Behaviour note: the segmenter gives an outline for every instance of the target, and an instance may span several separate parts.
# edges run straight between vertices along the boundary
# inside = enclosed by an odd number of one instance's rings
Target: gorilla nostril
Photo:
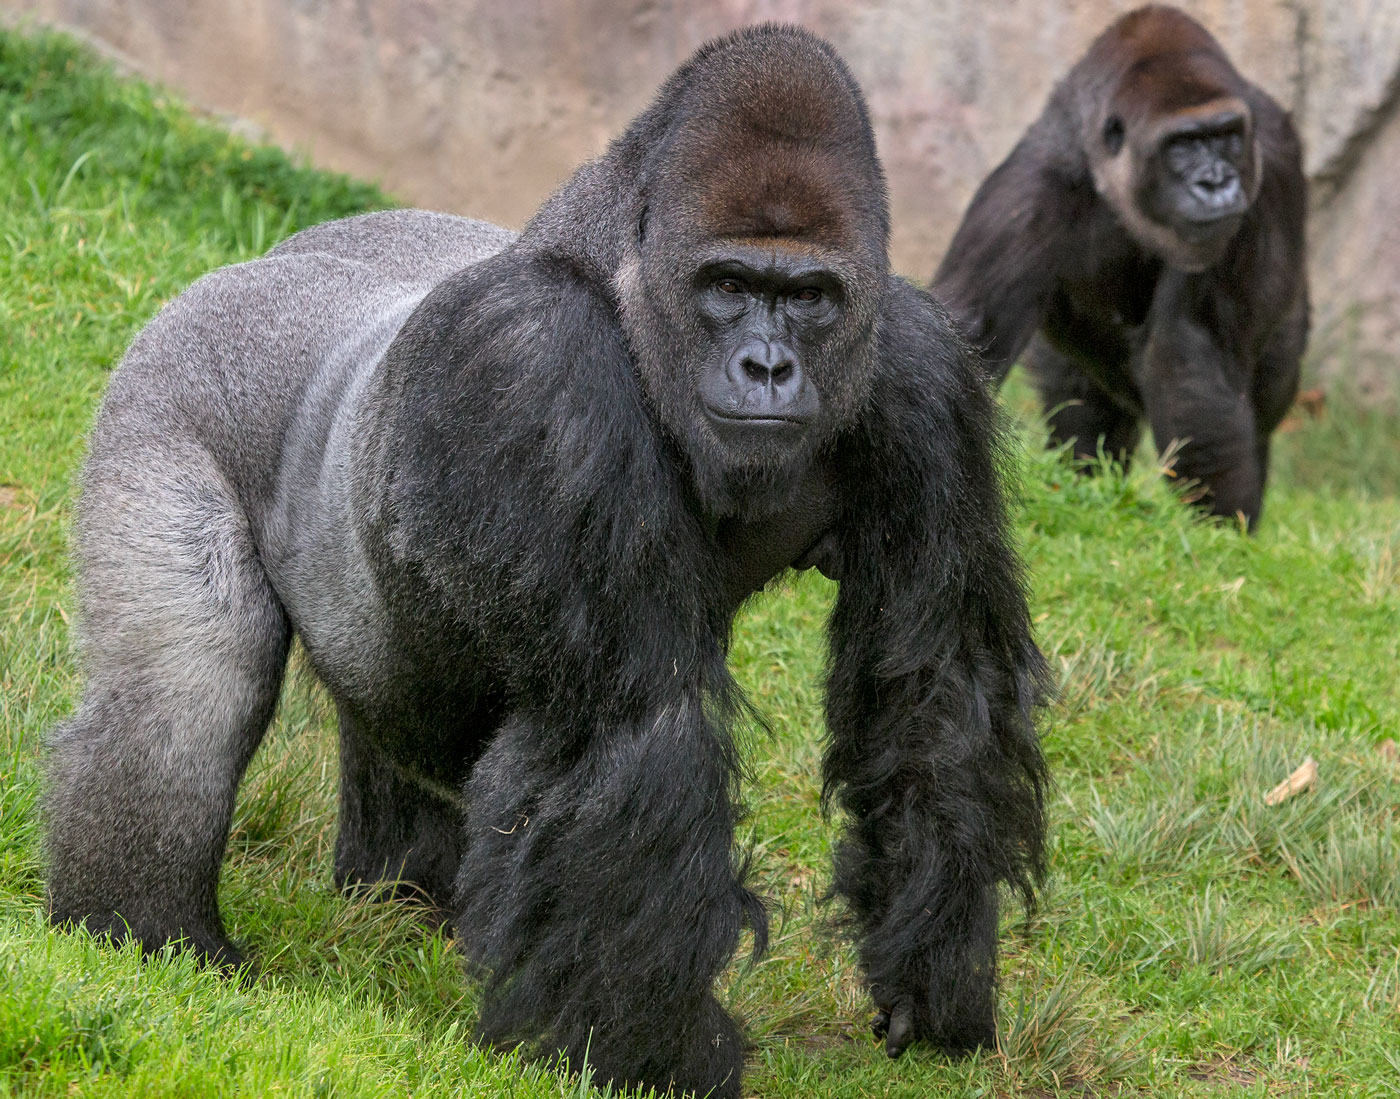
[[[753,358],[745,357],[742,361],[742,369],[749,380],[760,383],[768,383],[773,373],[769,367]]]
[[[747,380],[764,385],[783,385],[794,377],[796,370],[795,364],[791,359],[783,358],[774,363],[766,362],[763,358],[745,355],[739,364]]]
[[[1238,175],[1232,171],[1226,170],[1222,167],[1216,170],[1203,173],[1197,176],[1192,182],[1193,188],[1200,193],[1207,195],[1216,195],[1227,194],[1238,188]]]

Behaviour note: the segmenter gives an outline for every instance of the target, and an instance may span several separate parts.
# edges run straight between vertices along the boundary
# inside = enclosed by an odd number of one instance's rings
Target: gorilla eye
[[[743,288],[742,284],[738,280],[731,278],[721,278],[714,284],[717,289],[726,294],[736,294],[741,292]]]
[[[795,292],[792,296],[794,300],[801,302],[808,303],[814,302],[820,299],[822,295],[820,289],[813,287],[805,287]]]
[[[1122,147],[1125,135],[1125,128],[1122,119],[1115,115],[1110,117],[1105,123],[1103,131],[1103,141],[1106,149],[1110,155],[1116,155]]]

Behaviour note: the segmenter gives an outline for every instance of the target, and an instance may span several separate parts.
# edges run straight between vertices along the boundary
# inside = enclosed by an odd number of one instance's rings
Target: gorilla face
[[[812,435],[821,435],[825,410],[820,389],[813,373],[825,342],[844,320],[846,289],[838,274],[817,258],[778,244],[766,245],[728,246],[705,258],[694,275],[692,299],[697,321],[707,337],[703,355],[699,356],[698,398],[703,420],[724,450],[739,463],[778,461]]]
[[[873,317],[879,300],[874,281],[851,256],[821,245],[782,237],[720,238],[697,246],[673,267],[667,293],[650,293],[635,285],[632,307],[626,308],[643,383],[667,426],[689,453],[703,492],[709,486],[728,499],[761,483],[781,497],[786,472],[806,466],[812,454],[853,418],[869,386],[875,360]]]
[[[1185,228],[1218,226],[1223,222],[1235,226],[1250,203],[1241,176],[1249,170],[1243,156],[1249,140],[1249,120],[1246,112],[1227,111],[1202,122],[1189,122],[1172,127],[1159,141],[1159,181],[1163,185],[1153,197],[1161,204],[1160,219],[1178,224]]]
[[[1172,266],[1188,271],[1200,271],[1219,261],[1258,192],[1259,157],[1250,110],[1242,100],[1232,97],[1213,99],[1198,106],[1167,112],[1150,112],[1138,122],[1124,120],[1128,112],[1111,112],[1103,123],[1097,175],[1101,189],[1137,241]]]
[[[791,217],[779,225],[755,203],[757,225],[724,221],[709,232],[684,233],[665,216],[646,220],[636,254],[617,279],[623,319],[644,390],[662,425],[688,455],[701,494],[714,511],[761,512],[781,503],[795,476],[837,431],[852,422],[867,392],[877,359],[875,320],[888,278],[879,267],[883,242],[851,244],[830,226]]]
[[[1256,152],[1249,109],[1239,100],[1209,105],[1204,110],[1174,117],[1152,134],[1147,151],[1140,159],[1140,201],[1149,218],[1169,228],[1181,243],[1182,249],[1196,252],[1204,262],[1214,262],[1238,228],[1257,191]]]

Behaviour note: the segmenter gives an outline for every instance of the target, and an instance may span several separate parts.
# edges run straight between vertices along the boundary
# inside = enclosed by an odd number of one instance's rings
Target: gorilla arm
[[[1041,324],[1065,257],[1075,250],[1074,226],[1081,223],[1074,192],[1060,174],[1061,153],[1042,135],[1047,128],[1042,121],[1024,136],[1009,156],[979,187],[935,275],[931,289],[961,323],[963,334],[980,353],[993,382],[1001,384]]]
[[[1167,270],[1155,290],[1146,341],[1135,374],[1158,452],[1165,452],[1173,441],[1180,443],[1173,475],[1195,485],[1189,490],[1210,513],[1221,516],[1242,515],[1252,530],[1261,511],[1268,429],[1259,427],[1248,389],[1250,376],[1238,353],[1228,353],[1208,314],[1214,295],[1197,285],[1211,278]]]
[[[489,1042],[590,1065],[598,1078],[724,1097],[739,1095],[742,1039],[710,991],[747,922],[763,940],[763,908],[744,886],[732,850],[738,760],[729,731],[740,698],[723,662],[726,596],[702,527],[685,503],[682,478],[648,421],[617,317],[597,289],[570,267],[517,248],[482,263],[431,294],[390,352],[371,462],[383,464],[368,483],[389,486],[370,539],[387,585],[422,577],[394,606],[420,609],[401,632],[439,638],[461,628],[466,641],[454,649],[484,662],[476,674],[503,698],[504,715],[466,783],[465,846],[457,879],[455,923],[465,954],[487,972],[478,1033]]]
[[[1009,883],[1028,904],[1042,868],[1044,765],[1031,715],[1047,696],[1046,666],[1033,641],[1019,569],[1007,538],[993,455],[997,436],[994,404],[941,310],[927,295],[896,281],[881,326],[881,369],[865,421],[837,460],[852,481],[844,487],[840,522],[844,574],[832,619],[825,791],[848,814],[848,828],[836,856],[835,888],[846,900],[858,926],[860,953],[892,1057],[916,1038],[955,1052],[993,1043],[998,886]]]

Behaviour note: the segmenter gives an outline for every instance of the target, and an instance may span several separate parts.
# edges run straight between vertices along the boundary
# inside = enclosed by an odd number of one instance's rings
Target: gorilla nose
[[[765,419],[803,420],[807,415],[807,386],[804,374],[792,349],[782,340],[749,339],[732,354],[727,371],[736,411],[742,416]]]
[[[1210,213],[1224,216],[1241,211],[1245,205],[1243,193],[1238,175],[1233,172],[1213,172],[1201,175],[1192,180],[1191,187],[1196,198]]]
[[[815,390],[810,386],[795,350],[779,339],[749,338],[734,349],[721,369],[707,378],[701,385],[702,396],[711,415],[732,423],[747,423],[754,427],[781,422],[791,425],[806,424],[817,414],[819,402]]]
[[[751,382],[780,389],[795,379],[798,373],[795,361],[784,346],[765,343],[751,344],[740,351],[739,366],[745,379]]]

